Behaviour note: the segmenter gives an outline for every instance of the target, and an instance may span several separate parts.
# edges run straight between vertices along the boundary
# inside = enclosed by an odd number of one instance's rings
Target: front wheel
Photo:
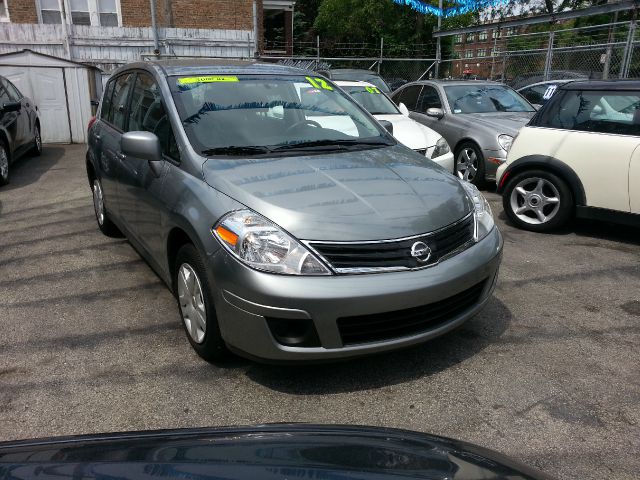
[[[0,186],[5,185],[9,183],[9,155],[6,147],[4,143],[0,139]]]
[[[191,243],[181,247],[177,253],[173,279],[178,305],[187,337],[191,345],[200,357],[208,361],[220,360],[226,356],[227,350],[219,329],[211,290],[203,261],[196,248]]]
[[[536,232],[547,232],[558,228],[567,223],[572,214],[574,205],[572,193],[566,183],[559,177],[549,172],[540,170],[532,170],[515,175],[508,183],[503,193],[503,207],[509,219],[519,228]]]
[[[34,137],[34,142],[33,146],[31,150],[31,155],[34,156],[40,156],[42,153],[42,142],[40,129],[39,125],[36,124],[35,128]]]
[[[485,160],[478,146],[471,142],[465,142],[456,149],[455,162],[455,174],[461,179],[469,182],[479,187],[483,186],[485,179]]]
[[[110,219],[105,206],[104,195],[100,180],[96,178],[93,182],[92,188],[94,211],[99,228],[103,234],[109,237],[121,237],[122,235],[118,228],[116,226]]]

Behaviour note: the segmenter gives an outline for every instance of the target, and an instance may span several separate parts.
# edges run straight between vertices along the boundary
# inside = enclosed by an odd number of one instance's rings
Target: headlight
[[[485,237],[494,228],[494,221],[490,205],[486,199],[474,185],[465,181],[461,181],[462,186],[464,187],[467,193],[472,200],[474,204],[476,228],[475,240],[478,241]]]
[[[229,213],[220,220],[212,230],[213,234],[230,253],[247,265],[256,269],[274,273],[296,275],[331,275],[330,271],[302,245],[279,227],[260,215],[249,210],[241,210]]]
[[[443,155],[450,152],[450,148],[448,144],[444,138],[440,137],[436,143],[433,153],[431,158],[435,158]]]
[[[502,149],[508,152],[510,149],[514,139],[515,138],[510,135],[504,134],[502,134],[498,136],[498,142]]]

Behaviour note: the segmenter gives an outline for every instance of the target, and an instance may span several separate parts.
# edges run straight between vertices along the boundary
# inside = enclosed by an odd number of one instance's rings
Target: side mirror
[[[20,101],[16,102],[7,102],[2,105],[2,112],[13,112],[20,111],[22,106]]]
[[[99,105],[99,100],[95,99],[94,99],[90,100],[90,102],[91,106],[98,107]]]
[[[390,121],[386,120],[378,120],[379,123],[392,135],[393,135],[393,125]]]
[[[401,102],[402,103],[399,103],[398,107],[401,113],[406,116],[409,116],[409,111],[405,104]]]
[[[440,119],[444,117],[444,111],[440,108],[428,108],[426,114],[427,116],[435,118]]]
[[[150,161],[161,161],[163,158],[160,142],[157,136],[151,132],[141,131],[133,131],[122,134],[121,141],[121,151],[124,155],[144,159]]]

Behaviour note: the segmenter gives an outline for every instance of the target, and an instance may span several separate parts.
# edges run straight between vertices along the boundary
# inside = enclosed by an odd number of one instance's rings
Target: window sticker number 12
[[[311,78],[313,77],[305,77],[308,82],[315,88],[329,90],[329,91],[333,91],[333,87],[330,86],[324,79],[317,77]]]

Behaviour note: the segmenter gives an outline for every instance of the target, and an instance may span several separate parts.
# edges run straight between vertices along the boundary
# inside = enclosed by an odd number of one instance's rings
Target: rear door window
[[[112,97],[115,83],[115,79],[108,82],[106,87],[102,102],[100,117],[103,120],[109,122],[111,121],[110,116],[111,111]]]
[[[640,132],[640,92],[588,91],[577,91],[571,90],[565,92],[563,96],[543,111],[541,116],[536,123],[539,126],[579,131],[639,136]]]
[[[125,74],[118,77],[115,82],[110,111],[109,118],[113,126],[123,131],[126,131],[126,124],[128,116],[128,104],[129,94],[132,88],[135,74]]]
[[[415,85],[403,88],[395,100],[397,104],[403,103],[410,111],[416,111],[417,102],[422,86],[420,85]]]
[[[427,85],[425,85],[420,93],[416,107],[416,111],[424,113],[430,108],[442,108],[442,103],[439,95],[435,88]]]
[[[4,79],[2,84],[6,84],[6,88],[11,99],[11,101],[16,102],[20,101],[23,97],[19,90],[9,81],[5,79]]]

